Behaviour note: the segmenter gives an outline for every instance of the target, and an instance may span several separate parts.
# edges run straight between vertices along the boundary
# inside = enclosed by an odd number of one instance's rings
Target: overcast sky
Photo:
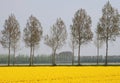
[[[65,23],[66,24],[68,35],[70,32],[70,27],[69,27],[72,22],[72,19],[75,13],[78,9],[82,8],[86,10],[88,15],[90,15],[92,19],[92,27],[91,27],[93,32],[95,31],[96,25],[98,21],[102,14],[102,12],[101,10],[108,0],[0,0],[0,30],[3,30],[3,27],[5,19],[8,19],[8,16],[12,13],[15,15],[20,24],[20,28],[22,32],[24,28],[27,20],[31,14],[38,18],[42,25],[43,29],[43,36],[47,34],[48,33],[49,35],[50,26],[52,26],[55,22],[58,17],[61,17]],[[81,47],[81,55],[96,55],[96,48],[93,43],[92,41],[90,44]],[[119,41],[120,43],[120,38],[118,38],[116,42],[109,43],[109,54],[112,55],[120,55],[120,46]],[[39,49],[37,49],[35,54],[49,54],[52,52],[50,48],[48,46],[44,45],[44,41],[43,40],[40,42],[40,46]],[[18,51],[17,50],[17,54],[29,54],[29,48],[26,48],[23,41],[20,41],[21,44]],[[109,0],[112,6],[118,10],[120,13],[120,0]],[[67,42],[64,47],[57,51],[57,53],[64,51],[71,51],[71,49],[69,46],[69,36]],[[3,49],[1,45],[0,46],[0,54],[6,54],[8,53],[8,49]],[[103,46],[100,51],[100,54],[103,55],[105,54],[105,46]],[[77,48],[75,54],[77,55]]]

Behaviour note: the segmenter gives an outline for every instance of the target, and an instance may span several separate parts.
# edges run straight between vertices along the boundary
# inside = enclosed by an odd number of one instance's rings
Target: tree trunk
[[[80,42],[79,44],[78,55],[78,65],[80,65]]]
[[[9,49],[8,60],[8,67],[10,64],[10,41],[9,43]]]
[[[32,66],[34,62],[34,44],[33,46],[33,50],[32,61]]]
[[[30,64],[29,64],[31,67],[32,63],[32,45],[31,43],[30,50]]]
[[[14,48],[14,52],[13,61],[13,65],[15,65],[15,60],[16,62],[15,57],[15,46]]]
[[[99,40],[99,36],[98,34],[97,45],[98,43],[97,48],[97,66],[99,62],[99,46],[100,48]]]
[[[106,54],[105,65],[108,65],[108,58],[107,60],[108,56],[108,37],[106,40]]]
[[[97,66],[99,63],[99,47],[97,47]]]
[[[99,51],[100,45],[99,34],[97,36],[97,66],[99,63]]]
[[[72,50],[73,52],[72,61],[72,65],[74,65],[74,45]]]
[[[52,61],[52,65],[55,66],[56,65],[55,60],[56,50],[54,50],[53,53]]]
[[[53,63],[54,51],[52,53],[52,66],[53,64]]]

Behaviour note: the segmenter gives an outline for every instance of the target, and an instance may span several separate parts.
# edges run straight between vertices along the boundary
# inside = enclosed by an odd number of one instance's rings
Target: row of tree
[[[97,43],[96,44],[98,49],[98,51],[101,43],[101,42],[105,42],[106,44],[106,58],[105,65],[107,65],[108,47],[108,42],[109,40],[114,41],[119,34],[120,32],[120,17],[118,12],[116,8],[115,10],[108,1],[104,6],[102,10],[103,15],[102,16],[99,21],[96,30],[96,35],[97,35],[96,39]],[[88,42],[92,41],[93,36],[93,32],[91,30],[91,22],[92,24],[91,18],[84,9],[81,9],[76,12],[72,21],[73,22],[70,26],[71,32],[71,44],[73,52],[74,55],[74,50],[77,46],[78,48],[78,65],[80,65],[80,51],[81,45],[87,44]],[[1,43],[4,48],[8,48],[9,52],[8,57],[8,65],[10,65],[10,54],[12,48],[14,51],[14,61],[13,65],[15,62],[15,56],[16,50],[18,46],[18,41],[20,40],[21,34],[20,27],[18,22],[13,14],[12,13],[6,21],[5,19],[4,28],[1,32],[2,34],[0,40]],[[37,18],[31,15],[27,21],[26,26],[23,31],[23,39],[24,41],[26,46],[30,48],[30,65],[33,65],[33,60],[35,48],[38,46],[40,41],[43,36],[42,37],[43,30],[41,24]],[[50,29],[50,34],[46,35],[44,38],[45,44],[49,46],[52,50],[52,65],[56,65],[55,59],[56,51],[57,50],[61,48],[64,44],[66,39],[67,39],[67,32],[66,27],[64,21],[60,18],[59,17]],[[74,66],[74,56],[73,54],[72,63]]]
[[[102,17],[100,18],[95,31],[96,35],[95,41],[94,41],[97,48],[97,63],[98,65],[99,49],[102,45],[104,42],[106,45],[106,52],[105,65],[109,64],[108,63],[107,59],[108,55],[108,41],[115,41],[116,39],[120,34],[120,13],[119,15],[118,10],[112,7],[109,1],[104,5],[104,6],[102,10]],[[91,41],[93,37],[93,33],[92,33],[90,28],[91,26],[91,19],[89,15],[87,15],[86,11],[83,9],[78,10],[75,14],[73,20],[73,24],[69,27],[71,27],[71,39],[72,43],[71,44],[73,52],[74,55],[74,50],[77,46],[78,48],[78,65],[80,65],[80,51],[81,45],[87,44],[87,43]],[[74,63],[74,58],[72,61],[73,65]]]

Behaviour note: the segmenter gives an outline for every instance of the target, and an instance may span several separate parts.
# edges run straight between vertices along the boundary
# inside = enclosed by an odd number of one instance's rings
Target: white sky
[[[49,33],[50,27],[51,26],[53,25],[58,17],[61,17],[65,23],[67,27],[67,31],[69,35],[70,31],[70,27],[69,27],[72,22],[72,17],[73,19],[74,14],[78,9],[82,8],[86,10],[89,16],[90,15],[92,19],[92,27],[91,27],[93,32],[95,31],[96,25],[98,21],[102,14],[102,9],[108,0],[0,0],[0,30],[4,29],[3,28],[4,23],[5,19],[8,19],[8,16],[12,13],[14,13],[16,17],[20,24],[21,31],[23,30],[26,25],[26,22],[29,17],[31,14],[38,18],[42,25],[43,29],[43,36],[48,33]],[[96,48],[93,44],[93,42],[92,42],[89,44],[81,47],[81,55],[96,55]],[[120,38],[118,38],[117,41],[109,44],[109,54],[112,55],[120,55],[120,46],[119,41],[120,43]],[[50,48],[44,44],[44,43],[43,39],[40,44],[39,50],[38,48],[35,53],[36,54],[49,54],[52,52]],[[19,48],[20,50],[17,51],[17,54],[29,54],[29,48],[26,48],[23,41],[21,41],[21,44]],[[118,10],[120,13],[120,0],[109,0],[112,6]],[[67,39],[67,42],[64,47],[57,51],[57,53],[61,52],[62,51],[71,51],[71,47],[70,49],[68,42],[69,42]],[[0,46],[0,54],[6,54],[8,53],[8,49],[3,49],[1,45]],[[103,55],[105,54],[105,46],[103,46],[100,51],[100,54]],[[77,48],[75,54],[77,55]],[[22,40],[22,38],[20,39]],[[68,38],[69,40],[69,37]]]

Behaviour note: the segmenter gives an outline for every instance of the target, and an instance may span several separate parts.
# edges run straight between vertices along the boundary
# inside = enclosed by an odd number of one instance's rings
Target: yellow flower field
[[[111,66],[107,67],[103,66],[54,66],[56,67],[48,66],[41,66],[39,67],[0,67],[0,83],[120,83],[120,66]]]

